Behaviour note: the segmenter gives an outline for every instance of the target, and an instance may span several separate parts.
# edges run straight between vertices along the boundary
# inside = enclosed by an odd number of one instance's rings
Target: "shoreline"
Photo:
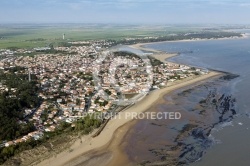
[[[111,166],[123,165],[126,166],[132,166],[138,163],[135,163],[131,162],[124,150],[125,150],[126,144],[127,144],[126,140],[126,136],[128,135],[130,130],[132,130],[133,126],[140,120],[138,119],[132,119],[132,120],[126,123],[119,127],[115,130],[111,139],[105,146],[98,148],[93,151],[89,151],[88,153],[82,154],[82,156],[77,157],[78,161],[84,156],[88,156],[88,161],[95,161],[96,159],[93,154],[99,153],[97,154],[102,155],[103,155],[108,152],[112,154],[112,158],[107,159],[103,159],[100,163],[99,161],[98,164],[103,163],[107,163],[102,165]],[[224,73],[220,73],[212,72],[211,75],[205,78],[204,77],[199,80],[196,80],[200,78],[198,77],[197,77],[193,79],[191,78],[188,80],[193,82],[189,82],[186,86],[182,84],[184,82],[178,83],[183,85],[176,86],[179,84],[169,86],[165,88],[159,90],[153,91],[154,93],[148,95],[152,95],[146,100],[142,100],[142,102],[152,102],[150,105],[145,108],[143,108],[142,113],[151,109],[160,102],[162,102],[162,100],[166,95],[170,95],[177,90],[182,89],[187,89],[192,88],[204,83],[209,80],[214,79],[221,77]],[[70,162],[66,164],[68,166],[81,164],[87,162],[85,161],[79,163],[76,163],[73,161]]]
[[[171,58],[180,54],[176,53],[169,53],[162,51],[157,50],[143,47],[144,45],[151,44],[149,43],[137,43],[139,44],[130,45],[129,47],[140,50],[144,51],[148,51],[153,53],[150,56],[154,57],[155,59],[159,60],[164,63],[168,62],[167,61],[167,59]],[[154,42],[157,43],[161,43],[159,42]]]
[[[232,39],[230,40],[242,39],[249,38],[250,36],[250,34],[242,33],[242,36],[240,37],[230,37],[220,38],[216,38],[206,39],[208,38],[203,39],[199,38],[195,39],[185,39],[181,40],[165,41],[150,42],[146,43],[139,43],[131,45],[129,45],[130,47],[141,50],[146,51],[152,52],[155,53],[166,53],[165,51],[155,50],[157,49],[146,48],[142,46],[153,44],[156,44],[172,42],[195,42],[204,41],[221,40],[228,40]],[[177,53],[172,53],[175,54],[179,54]]]
[[[158,90],[152,92],[148,95],[142,100],[137,103],[133,106],[126,110],[120,113],[119,112],[119,116],[124,118],[110,120],[110,121],[100,135],[94,138],[89,137],[91,138],[85,139],[81,144],[78,140],[70,147],[73,151],[69,153],[68,150],[66,153],[65,151],[59,154],[55,157],[45,160],[38,164],[40,166],[52,165],[55,166],[68,165],[72,165],[73,160],[74,160],[83,155],[89,153],[93,153],[93,151],[100,149],[108,145],[119,128],[131,121],[134,119],[130,118],[125,118],[127,112],[133,112],[140,113],[145,111],[157,102],[157,100],[169,93],[174,91],[175,90],[189,86],[199,83],[199,84],[207,80],[207,79],[211,79],[215,77],[218,77],[222,74],[215,72],[210,72],[209,74],[198,77],[196,79],[192,79],[188,81],[182,82],[176,85],[174,85]],[[119,140],[115,140],[118,141],[119,143]]]

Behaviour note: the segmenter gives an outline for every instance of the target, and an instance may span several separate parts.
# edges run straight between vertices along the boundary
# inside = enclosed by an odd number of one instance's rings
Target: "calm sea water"
[[[250,38],[243,39],[217,40],[181,42],[168,42],[146,45],[145,47],[151,48],[168,52],[177,52],[181,54],[169,60],[172,60],[170,61],[208,68],[216,69],[225,71],[240,75],[240,77],[231,81],[229,86],[237,101],[237,110],[238,114],[236,118],[230,123],[217,126],[212,132],[212,135],[219,143],[212,146],[206,153],[200,161],[194,163],[193,165],[203,166],[220,165],[234,166],[237,165],[250,165],[250,159],[249,155],[250,149],[250,76]],[[249,33],[250,31],[244,31]]]

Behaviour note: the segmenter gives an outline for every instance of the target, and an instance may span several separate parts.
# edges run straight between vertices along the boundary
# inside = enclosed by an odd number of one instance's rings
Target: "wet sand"
[[[207,81],[194,87],[188,87],[177,90],[170,94],[166,95],[150,108],[147,112],[160,112],[177,111],[181,113],[182,117],[180,120],[160,119],[143,119],[137,122],[133,127],[122,142],[127,142],[127,147],[123,150],[128,157],[129,155],[129,160],[137,164],[148,165],[177,165],[180,163],[188,164],[198,160],[205,154],[208,148],[214,143],[213,139],[209,136],[213,126],[223,121],[227,121],[234,117],[234,113],[232,110],[235,104],[230,104],[229,108],[227,103],[235,103],[234,99],[230,97],[229,91],[225,87],[228,81],[222,78]],[[233,99],[229,102],[230,98]]]

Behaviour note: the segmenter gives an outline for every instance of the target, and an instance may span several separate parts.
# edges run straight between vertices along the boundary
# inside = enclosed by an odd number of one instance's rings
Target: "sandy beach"
[[[153,49],[143,47],[144,45],[149,44],[151,43],[138,43],[140,44],[131,45],[130,47],[144,51],[148,51],[154,53],[151,55],[149,55],[163,62],[166,62],[166,59],[179,55],[176,53],[168,53],[161,51],[160,51]]]
[[[157,90],[152,92],[143,99],[128,109],[124,111],[119,113],[119,118],[110,120],[110,121],[100,135],[94,138],[90,136],[84,136],[82,139],[82,144],[80,140],[79,140],[74,143],[71,148],[71,152],[66,151],[62,152],[54,157],[52,157],[49,159],[45,160],[38,164],[40,166],[44,166],[51,165],[55,166],[70,165],[77,165],[83,161],[76,160],[80,156],[84,156],[84,153],[88,153],[93,152],[98,149],[106,146],[114,140],[119,141],[118,137],[122,138],[122,134],[117,136],[116,132],[118,128],[133,120],[131,117],[126,117],[126,113],[130,112],[134,112],[138,113],[143,112],[149,108],[160,98],[168,93],[180,88],[187,86],[193,85],[197,83],[201,83],[207,79],[220,75],[220,73],[214,72],[210,72],[209,74],[198,77],[194,79],[187,80],[171,86],[163,89]],[[125,131],[123,134],[127,132]]]
[[[144,51],[147,51],[155,53],[161,53],[163,52],[158,50],[142,47],[147,44],[152,44],[150,43],[140,43],[132,45],[129,47],[137,49]]]

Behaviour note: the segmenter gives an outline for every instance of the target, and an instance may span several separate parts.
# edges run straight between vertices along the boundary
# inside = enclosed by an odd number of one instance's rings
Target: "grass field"
[[[50,25],[0,25],[0,48],[9,48],[13,47],[22,48],[30,48],[47,46],[51,43],[55,44],[65,41],[81,41],[90,40],[111,39],[118,40],[131,37],[156,36],[160,36],[169,34],[174,33],[180,33],[201,30],[201,27],[191,27],[187,28],[171,26],[137,26],[133,25],[129,26],[115,25],[82,25],[74,24],[66,25],[68,24]],[[62,39],[63,34],[65,34],[65,40]]]

